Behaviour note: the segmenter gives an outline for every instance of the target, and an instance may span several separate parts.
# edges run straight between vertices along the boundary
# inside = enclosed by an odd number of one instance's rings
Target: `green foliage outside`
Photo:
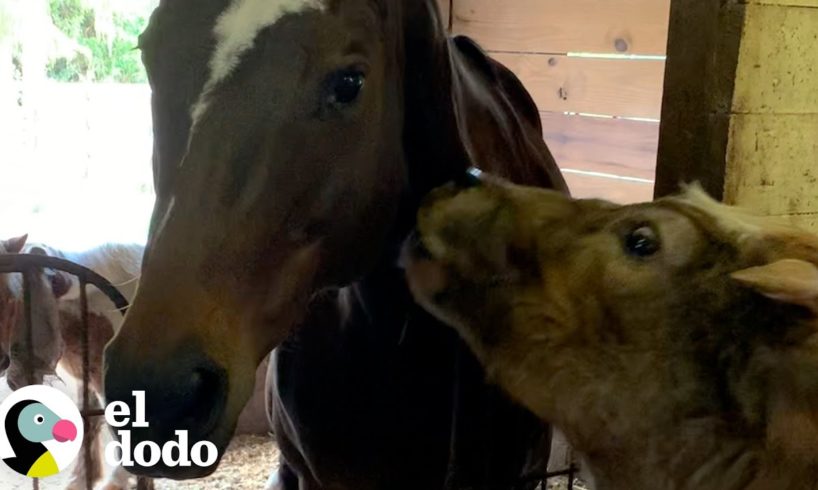
[[[48,78],[64,81],[104,81],[128,83],[146,82],[146,78],[137,47],[137,38],[146,25],[146,18],[114,12],[108,18],[112,20],[109,25],[100,25],[102,17],[87,0],[48,0],[53,24],[70,38],[86,49],[79,52],[70,59],[62,58],[51,60],[48,67]]]

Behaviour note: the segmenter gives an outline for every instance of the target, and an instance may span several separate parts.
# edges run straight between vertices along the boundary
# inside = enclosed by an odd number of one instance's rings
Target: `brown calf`
[[[596,480],[596,489],[797,490],[818,488],[818,237],[769,223],[713,201],[697,189],[652,203],[624,206],[593,200],[573,200],[553,192],[485,180],[481,186],[461,191],[449,187],[433,193],[419,213],[420,241],[409,252],[408,273],[414,294],[425,307],[458,330],[485,366],[489,376],[539,417],[559,427],[584,456]]]

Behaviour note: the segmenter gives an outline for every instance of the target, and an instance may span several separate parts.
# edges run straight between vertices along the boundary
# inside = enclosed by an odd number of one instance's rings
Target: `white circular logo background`
[[[64,470],[76,459],[82,446],[84,425],[80,412],[73,401],[64,393],[55,388],[42,385],[31,385],[19,389],[13,392],[0,402],[0,460],[15,456],[14,451],[9,442],[5,429],[6,416],[13,405],[22,400],[35,400],[45,405],[59,417],[73,423],[77,430],[77,435],[73,441],[59,442],[53,439],[42,444],[50,451],[60,471]],[[11,470],[5,463],[0,462],[6,470]]]

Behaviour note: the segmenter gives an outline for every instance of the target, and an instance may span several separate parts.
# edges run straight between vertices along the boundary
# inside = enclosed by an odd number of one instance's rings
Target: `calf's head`
[[[470,189],[441,188],[430,195],[419,214],[417,243],[408,250],[407,272],[413,292],[427,309],[457,329],[481,360],[492,378],[536,414],[562,428],[579,449],[616,472],[666,452],[662,465],[693,475],[697,464],[685,459],[680,445],[700,444],[702,466],[724,431],[753,446],[755,437],[775,438],[776,420],[793,420],[793,414],[814,413],[818,403],[818,239],[806,233],[771,224],[715,202],[696,189],[652,203],[623,206],[596,200],[572,200],[554,192],[489,181]],[[805,424],[801,430],[818,432],[818,424]],[[636,459],[624,464],[624,454]],[[818,446],[818,436],[808,446]]]

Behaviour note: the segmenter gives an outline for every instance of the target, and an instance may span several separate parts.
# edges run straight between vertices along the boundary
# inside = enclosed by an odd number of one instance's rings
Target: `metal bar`
[[[61,258],[34,254],[0,254],[0,273],[18,272],[27,270],[33,267],[57,269],[79,277],[84,277],[87,283],[92,284],[105,294],[124,315],[128,307],[128,301],[107,279],[92,270]]]
[[[80,298],[82,329],[81,335],[82,355],[82,409],[83,413],[87,413],[90,409],[90,359],[89,336],[89,323],[87,289],[87,284],[84,273],[83,275],[78,276],[80,283]],[[87,467],[92,461],[91,449],[94,442],[90,438],[86,438],[83,445],[84,459],[86,465],[85,478],[85,482],[87,490],[93,490],[93,474]],[[90,433],[90,422],[87,416],[83,418],[84,434]]]
[[[26,332],[27,351],[28,361],[26,365],[27,370],[26,377],[28,384],[34,384],[34,374],[31,368],[31,361],[34,357],[33,346],[33,336],[31,303],[30,280],[29,275],[30,267],[27,267],[22,270],[23,282],[24,316],[27,331]],[[32,486],[33,490],[39,490],[39,479],[35,477],[32,481]]]
[[[26,328],[26,353],[27,359],[26,366],[26,380],[28,384],[32,385],[36,383],[31,363],[34,358],[33,320],[31,298],[30,267],[26,267],[22,272],[23,280],[24,317]]]
[[[121,314],[124,316],[129,305],[127,299],[105,278],[92,270],[64,259],[36,254],[0,254],[0,273],[23,273],[24,306],[28,332],[28,352],[30,359],[34,358],[33,347],[34,349],[32,322],[31,303],[27,272],[36,268],[51,268],[72,274],[80,279],[80,297],[83,328],[82,336],[83,354],[83,394],[82,409],[83,423],[87,434],[89,427],[88,417],[104,416],[104,409],[90,407],[89,401],[90,361],[87,291],[87,284],[93,285],[109,298]],[[145,477],[137,477],[137,488],[141,490],[152,490],[154,487],[152,479]],[[90,444],[85,444],[85,461],[90,462]],[[91,474],[86,466],[86,484],[88,489],[93,488],[89,481]],[[40,488],[39,479],[33,478],[31,487],[35,490]],[[34,374],[30,372],[27,377],[33,380]]]
[[[149,478],[145,477],[138,477],[136,486],[137,490],[154,490],[153,480]]]

